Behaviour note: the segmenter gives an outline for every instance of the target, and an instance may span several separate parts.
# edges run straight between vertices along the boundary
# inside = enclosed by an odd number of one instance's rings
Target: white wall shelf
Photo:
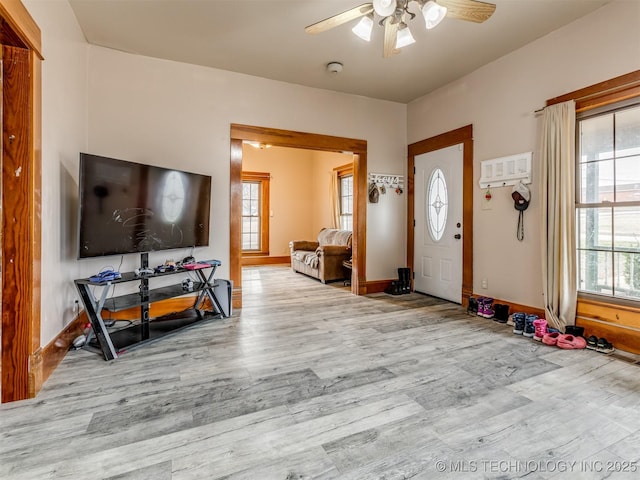
[[[481,161],[481,176],[479,182],[482,189],[516,185],[515,184],[521,182],[529,185],[532,181],[531,177],[532,167],[532,152],[526,152],[524,153],[488,160]]]

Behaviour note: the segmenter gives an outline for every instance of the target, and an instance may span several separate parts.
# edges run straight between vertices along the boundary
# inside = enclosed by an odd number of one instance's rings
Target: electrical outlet
[[[481,288],[483,289],[487,289],[488,287],[488,280],[486,279],[482,279],[481,284]]]

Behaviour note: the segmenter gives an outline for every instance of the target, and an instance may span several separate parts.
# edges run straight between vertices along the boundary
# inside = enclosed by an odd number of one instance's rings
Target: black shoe
[[[474,315],[477,315],[478,309],[478,303],[476,298],[472,296],[470,296],[468,300],[468,304],[467,313]]]
[[[398,272],[399,280],[401,285],[402,293],[410,293],[411,287],[411,268],[398,268]]]
[[[393,295],[399,295],[403,294],[402,282],[398,280],[393,280],[390,286],[385,289],[385,293],[387,293]]]
[[[605,339],[607,338],[601,338],[597,340],[596,351],[598,352],[608,354],[612,353],[615,350],[612,344]]]
[[[569,334],[575,336],[583,336],[584,332],[584,327],[572,325],[567,325],[565,328],[565,334]]]
[[[494,321],[501,323],[507,323],[509,316],[509,306],[504,304],[493,304],[494,312]]]

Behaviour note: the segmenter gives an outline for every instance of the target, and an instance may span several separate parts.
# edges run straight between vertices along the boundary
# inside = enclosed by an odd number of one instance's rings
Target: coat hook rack
[[[388,188],[394,189],[397,194],[402,194],[404,190],[404,175],[389,174],[373,173],[369,173],[369,184],[375,184],[380,190],[383,186],[385,191]],[[380,191],[383,193],[387,193],[384,191]]]

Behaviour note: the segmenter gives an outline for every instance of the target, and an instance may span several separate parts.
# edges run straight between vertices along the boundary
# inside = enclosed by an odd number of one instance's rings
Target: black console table
[[[85,348],[102,353],[106,360],[113,360],[128,349],[159,338],[207,318],[224,318],[231,315],[231,283],[227,280],[214,280],[215,270],[221,264],[217,259],[200,263],[196,269],[179,267],[174,270],[165,272],[137,275],[133,272],[123,273],[120,279],[98,283],[85,279],[78,279],[74,281],[84,305],[91,327],[85,343]],[[151,303],[194,293],[198,293],[190,310],[158,319],[150,319],[149,308]],[[102,317],[102,311],[116,312],[140,306],[140,319],[123,328],[110,331]],[[197,278],[191,289],[184,289],[183,283],[150,289],[149,281],[155,278],[179,274],[184,274],[194,273]],[[138,292],[108,298],[113,285],[135,281],[140,283]],[[207,298],[212,306],[213,311],[203,311]],[[142,267],[148,267],[148,256],[142,254]],[[224,292],[225,298],[219,299],[215,290]]]

